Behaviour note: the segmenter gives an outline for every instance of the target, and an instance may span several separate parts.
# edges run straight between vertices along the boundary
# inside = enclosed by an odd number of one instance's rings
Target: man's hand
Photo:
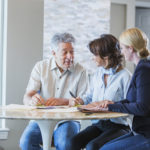
[[[29,103],[29,105],[35,106],[40,105],[45,105],[45,100],[37,93],[33,95]]]
[[[59,98],[51,98],[47,99],[47,101],[45,103],[46,106],[55,106],[68,105],[68,100],[67,99]]]
[[[84,103],[82,99],[78,97],[79,98],[73,98],[69,99],[69,106],[83,105]]]
[[[45,100],[36,92],[38,91],[32,90],[30,91],[29,91],[26,93],[25,93],[23,101],[25,105],[35,106],[40,105],[44,105],[45,104]]]

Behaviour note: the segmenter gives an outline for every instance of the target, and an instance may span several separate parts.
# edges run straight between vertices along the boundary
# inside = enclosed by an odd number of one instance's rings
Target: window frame
[[[1,59],[0,66],[0,104],[1,106],[5,106],[6,104],[6,59],[7,53],[6,55],[7,49],[7,7],[8,1],[6,0],[0,0],[0,61]],[[5,129],[6,129],[5,126],[5,120],[0,121],[0,128]]]

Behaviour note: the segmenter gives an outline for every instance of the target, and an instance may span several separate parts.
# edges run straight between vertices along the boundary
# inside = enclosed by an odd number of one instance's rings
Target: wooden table
[[[21,105],[17,105],[17,107],[0,107],[0,119],[4,119],[29,120],[36,120],[40,128],[42,134],[43,142],[43,150],[50,150],[50,145],[53,131],[55,126],[59,121],[64,120],[83,120],[102,119],[107,119],[111,118],[124,117],[129,115],[127,114],[111,112],[107,112],[95,113],[88,114],[77,111],[75,108],[71,108],[65,109],[65,113],[64,110],[63,112],[64,108],[54,109],[37,109],[33,107],[28,107]],[[58,113],[57,111],[58,109]]]

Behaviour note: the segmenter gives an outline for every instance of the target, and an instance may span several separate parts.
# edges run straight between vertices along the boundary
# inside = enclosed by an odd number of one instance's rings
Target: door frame
[[[111,3],[119,4],[127,6],[126,7],[126,29],[129,28],[136,26],[135,25],[135,0],[126,0],[122,1],[118,0],[111,0]]]
[[[150,8],[150,2],[142,2],[138,1],[134,4],[137,4],[134,6],[139,7]]]
[[[116,4],[125,5],[126,7],[126,23],[125,27],[126,29],[130,28],[135,27],[135,21],[136,7],[139,7],[150,8],[150,2],[146,2],[133,0],[123,0],[125,1],[117,0],[110,0],[112,5],[112,3]],[[128,66],[126,67],[130,66],[130,71],[133,72],[135,67],[133,64],[129,63],[125,64]]]
[[[119,4],[124,5],[126,5],[126,29],[128,28],[135,27],[135,17],[136,9],[134,8],[139,7],[150,8],[150,2],[139,1],[133,0],[126,0],[122,1],[118,0],[111,0],[111,3]]]

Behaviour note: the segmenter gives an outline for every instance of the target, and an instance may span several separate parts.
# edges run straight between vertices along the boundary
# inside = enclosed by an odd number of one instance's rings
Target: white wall
[[[76,40],[75,51],[75,61],[79,62],[83,66],[90,72],[91,72],[95,71],[96,67],[94,63],[90,62],[89,60],[92,56],[87,46],[89,42],[90,41],[98,37],[102,34],[107,33],[109,32],[110,22],[110,0],[82,0],[77,1],[73,0],[68,0],[70,1],[65,0],[61,2],[61,1],[57,0],[53,1],[49,0],[45,0],[44,11],[45,15],[44,20],[44,58],[47,58],[49,53],[49,49],[51,49],[50,41],[52,36],[57,32],[67,32],[72,33]]]
[[[43,47],[43,12],[44,4],[43,0],[8,0],[8,30],[7,60],[7,74],[6,81],[7,79],[6,90],[6,100],[7,104],[15,103],[22,104],[22,100],[29,77],[31,71],[34,65],[37,61],[42,59]],[[8,140],[0,141],[0,145],[6,150],[20,150],[18,145],[20,136],[23,130],[26,125],[27,121],[6,120],[6,125],[10,130]]]

